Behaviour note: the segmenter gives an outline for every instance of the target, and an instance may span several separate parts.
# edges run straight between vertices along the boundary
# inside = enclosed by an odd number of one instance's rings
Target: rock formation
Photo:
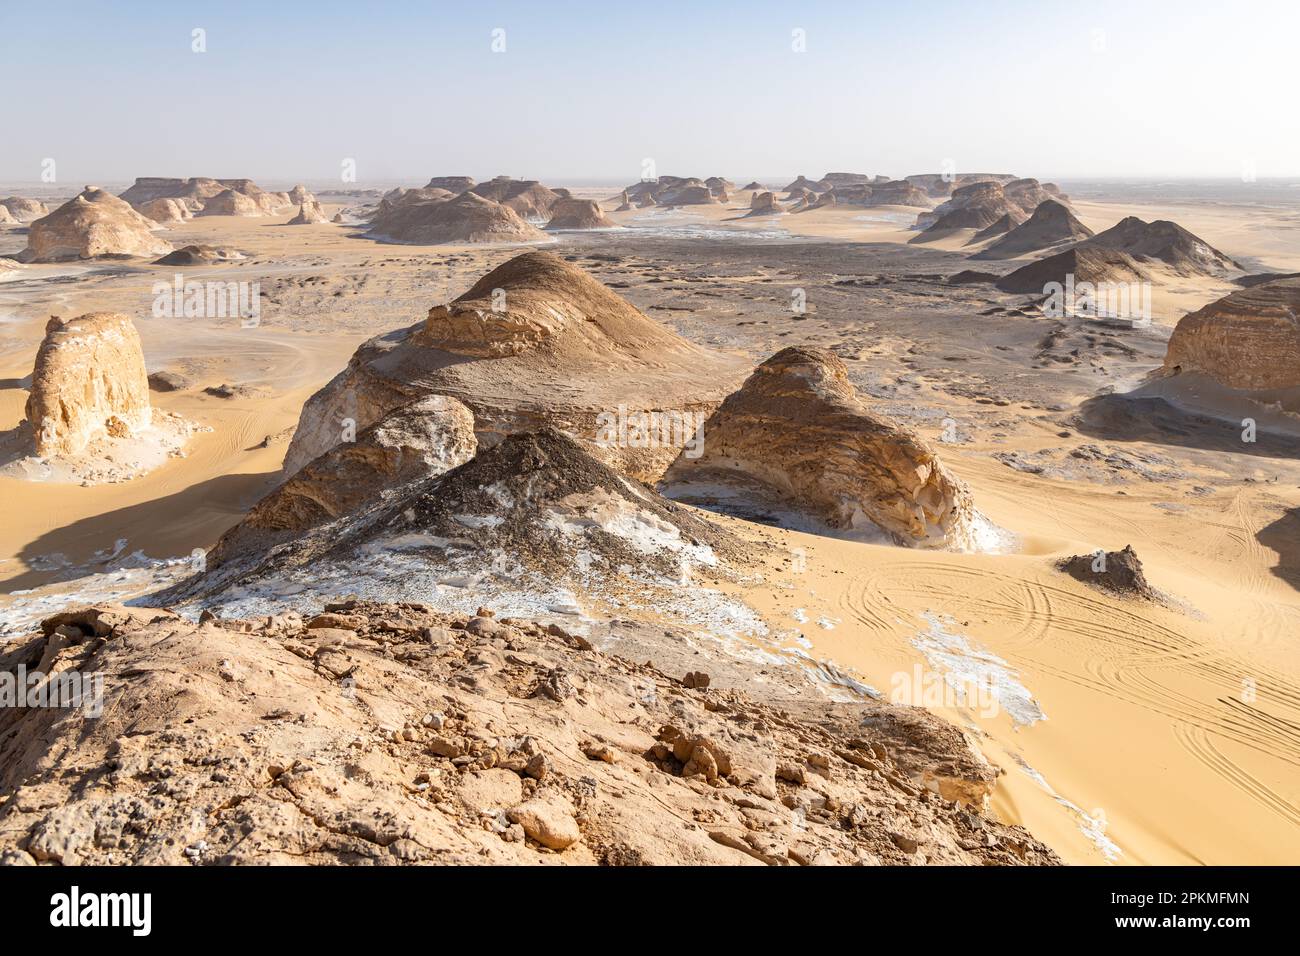
[[[284,463],[289,475],[339,442],[339,421],[350,418],[362,430],[393,409],[428,393],[455,397],[472,409],[480,445],[491,445],[507,434],[552,424],[581,439],[598,457],[626,473],[653,481],[694,434],[693,426],[718,405],[744,374],[741,361],[696,346],[655,322],[580,269],[547,252],[534,251],[515,257],[487,274],[457,300],[432,308],[424,324],[374,338],[360,347],[345,370],[307,401]]]
[[[922,710],[873,701],[833,705],[804,683],[782,701],[755,665],[720,661],[708,689],[693,688],[675,639],[646,634],[650,648],[634,657],[601,652],[567,625],[434,610],[412,602],[380,604],[349,600],[269,617],[188,622],[170,611],[103,605],[60,613],[0,652],[0,671],[9,679],[50,669],[103,677],[102,716],[71,708],[4,708],[0,713],[0,861],[11,864],[114,865],[668,865],[1059,864],[1059,857],[1021,827],[1006,825],[968,796],[991,792],[997,775],[960,731]]]
[[[809,180],[802,174],[786,186],[782,191],[788,194],[797,189],[808,189],[814,192],[817,192],[817,183]]]
[[[294,186],[288,193],[289,200],[292,204],[300,206],[309,201],[313,201],[317,198],[303,185],[299,184]]]
[[[236,194],[244,199],[223,198],[220,207],[207,214],[216,215],[273,215],[280,208],[291,203],[288,194],[267,192],[248,179],[218,179],[199,177],[185,179],[158,177],[141,177],[118,197],[138,208],[157,199],[176,199],[196,214],[204,211],[211,200],[228,192]],[[225,211],[236,207],[242,211],[235,212]]]
[[[619,198],[619,205],[616,210],[618,212],[622,212],[629,211],[633,208],[630,196],[627,190],[624,190]]]
[[[475,186],[475,179],[465,176],[435,176],[430,179],[425,188],[446,190],[455,196]]]
[[[1127,545],[1120,551],[1104,552],[1073,556],[1062,561],[1059,566],[1061,570],[1078,580],[1121,595],[1148,600],[1157,600],[1158,596],[1146,579],[1141,562],[1131,546]]]
[[[135,207],[145,217],[155,222],[162,223],[181,222],[194,217],[189,208],[182,200],[169,198],[158,198],[142,203]]]
[[[484,198],[500,203],[527,220],[543,220],[549,218],[556,205],[562,198],[559,194],[537,181],[515,180],[505,177],[497,177],[492,180],[473,186],[469,191]]]
[[[17,219],[15,219],[6,207],[0,205],[0,224],[8,225],[17,224]]]
[[[870,186],[861,204],[869,206],[894,205],[928,209],[933,206],[933,202],[925,191],[904,180],[875,183]],[[836,189],[843,189],[842,185]]]
[[[545,235],[506,206],[468,191],[454,198],[400,203],[390,211],[378,213],[372,222],[369,235],[383,240],[419,244],[503,242],[526,242],[541,240]]]
[[[1250,391],[1300,388],[1300,289],[1300,278],[1283,278],[1236,291],[1185,316],[1179,321],[1168,343],[1164,366],[1166,373],[1201,373],[1229,388]]]
[[[256,217],[264,214],[263,206],[252,197],[232,189],[227,189],[206,201],[198,216],[229,216]]]
[[[77,455],[90,441],[103,434],[122,438],[150,425],[152,419],[147,377],[139,335],[128,316],[100,311],[68,320],[50,319],[37,355],[25,412],[34,434],[36,455],[43,457]]]
[[[744,187],[742,191],[765,191],[767,188],[757,181],[752,181]]]
[[[1082,283],[1131,283],[1148,281],[1150,276],[1132,257],[1121,251],[1080,244],[1055,255],[1029,263],[1001,278],[995,284],[1001,291],[1015,293],[1044,294],[1049,283],[1065,285],[1068,276],[1075,285]]]
[[[616,223],[606,217],[598,203],[592,200],[572,199],[558,200],[552,209],[552,217],[545,228],[549,230],[607,229],[612,228],[619,228]]]
[[[311,198],[300,205],[298,213],[287,224],[294,225],[322,223],[329,221],[320,203],[315,198]]]
[[[1085,245],[1121,251],[1140,261],[1159,260],[1182,276],[1207,275],[1220,276],[1230,272],[1241,270],[1241,266],[1229,257],[1174,222],[1168,221],[1146,222],[1136,217],[1127,217],[1112,227],[1084,241]]]
[[[191,244],[176,250],[154,261],[155,265],[180,266],[196,266],[217,264],[242,259],[243,255],[235,250],[216,247],[204,244]]]
[[[345,439],[300,469],[255,505],[239,523],[223,535],[207,557],[210,567],[217,567],[233,555],[265,551],[282,541],[378,501],[384,489],[438,475],[471,459],[477,447],[472,412],[458,400],[431,394],[392,411],[380,421],[356,433],[354,440]]]
[[[156,256],[170,251],[172,246],[151,232],[154,224],[122,200],[95,186],[87,186],[84,191],[48,215],[33,222],[29,228],[28,245],[20,257],[27,262],[44,262],[112,256],[119,257]]]
[[[773,192],[764,192],[754,193],[751,197],[750,211],[748,215],[753,216],[759,216],[779,214],[786,211],[784,206],[777,201]]]
[[[4,209],[13,221],[20,223],[31,222],[47,215],[49,210],[45,203],[38,200],[30,199],[14,196],[10,196],[0,200],[0,209]]]
[[[1000,239],[970,258],[985,260],[1015,258],[1032,253],[1040,252],[1058,244],[1083,240],[1094,235],[1091,229],[1081,223],[1067,207],[1055,200],[1049,199],[1040,204],[1029,218],[1008,232]],[[1009,215],[998,222],[1011,222]]]
[[[900,544],[976,550],[979,519],[966,486],[943,467],[928,444],[913,432],[870,412],[851,384],[844,363],[830,351],[791,346],[760,365],[738,391],[729,396],[704,425],[703,454],[695,458],[680,456],[665,476],[665,483],[756,480],[772,498],[809,512],[835,529],[880,529]]]

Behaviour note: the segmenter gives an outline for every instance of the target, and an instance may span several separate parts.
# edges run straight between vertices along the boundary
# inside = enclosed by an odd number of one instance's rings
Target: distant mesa
[[[264,214],[263,206],[252,197],[232,189],[227,189],[208,200],[198,214],[200,216],[227,216],[258,217]]]
[[[140,337],[128,316],[100,311],[65,320],[54,317],[47,323],[44,338],[38,350],[25,415],[33,430],[35,453],[41,457],[79,455],[91,441],[103,436],[126,438],[152,424],[148,384]]]
[[[118,197],[138,208],[158,199],[171,199],[179,201],[193,214],[218,215],[269,216],[291,203],[288,193],[265,191],[248,178],[218,179],[204,177],[185,178],[141,177]],[[216,208],[208,209],[210,203],[220,197],[220,202]],[[227,193],[234,194],[242,199],[230,197]]]
[[[853,185],[870,185],[878,181],[878,177],[874,177],[868,174],[854,173],[833,172],[825,174],[812,189],[819,192],[834,188]]]
[[[1068,198],[1053,184],[1042,184],[1032,178],[1011,178],[1004,181],[998,178],[980,178],[973,181],[955,183],[949,199],[934,209],[919,216],[915,227],[924,231],[910,241],[922,243],[945,237],[959,230],[984,231],[1007,216],[1016,226],[1026,220],[1041,204],[1050,199],[1068,205]],[[922,177],[908,177],[910,181]]]
[[[473,415],[467,407],[455,399],[440,395],[429,395],[393,410],[379,421],[360,431],[353,441],[341,442],[304,466],[257,503],[237,525],[225,533],[207,556],[213,568],[239,553],[262,552],[309,529],[357,511],[379,500],[385,490],[441,474],[473,458],[477,447]]]
[[[782,191],[788,195],[799,189],[806,189],[817,193],[817,183],[807,179],[804,175],[800,174],[795,180],[785,186]]]
[[[24,262],[49,262],[107,257],[154,257],[171,251],[172,245],[154,234],[155,223],[138,213],[126,202],[95,186],[87,186],[84,191],[49,214],[30,224],[27,247],[18,257]]]
[[[1149,223],[1131,215],[1114,226],[1084,241],[1083,245],[1119,250],[1141,261],[1159,260],[1181,276],[1211,275],[1222,276],[1231,272],[1244,271],[1238,263],[1176,223],[1160,220]]]
[[[505,177],[497,177],[489,181],[471,187],[469,191],[479,196],[502,204],[526,220],[542,222],[549,218],[556,204],[563,197],[536,180],[516,180]]]
[[[1041,203],[1034,211],[1030,218],[1007,232],[1003,237],[970,258],[985,260],[1017,258],[1032,253],[1037,253],[1060,244],[1084,240],[1094,235],[1093,231],[1078,220],[1066,206],[1055,200],[1049,199]],[[993,225],[1011,222],[1011,216],[1005,216]]]
[[[425,188],[446,190],[453,195],[457,195],[475,186],[476,182],[472,177],[462,176],[435,176],[430,179]]]
[[[297,214],[289,221],[288,225],[296,225],[326,223],[328,219],[319,201],[312,197],[302,203]]]
[[[467,191],[453,198],[423,198],[403,199],[386,211],[381,210],[372,221],[368,236],[386,241],[421,244],[515,242],[528,242],[542,240],[545,234],[506,205]]]
[[[400,406],[429,393],[451,396],[472,409],[479,445],[492,445],[505,435],[553,424],[576,436],[597,457],[624,473],[647,480],[657,479],[702,422],[745,373],[742,360],[697,346],[651,319],[582,270],[549,253],[533,250],[515,257],[483,276],[472,288],[452,302],[434,306],[423,323],[374,338],[359,348],[346,368],[306,403],[283,466],[288,476],[339,442],[338,419],[351,418],[362,430]],[[655,427],[638,439],[637,420],[654,410],[665,430]]]
[[[170,223],[181,222],[193,218],[193,214],[188,206],[182,200],[171,198],[157,198],[140,204],[134,208],[151,221],[165,224]]]
[[[929,208],[933,203],[927,193],[905,180],[891,180],[871,185],[861,204],[868,206],[880,206],[887,205]],[[837,190],[844,188],[836,186]]]
[[[552,207],[552,217],[545,228],[549,230],[571,230],[620,228],[617,224],[605,216],[598,203],[592,200],[574,199],[561,199]]]
[[[12,196],[0,200],[0,216],[8,216],[7,220],[0,220],[21,223],[27,223],[48,215],[49,210],[46,204],[38,200]]]
[[[1127,253],[1118,250],[1081,244],[1054,255],[1029,263],[1001,278],[995,284],[999,290],[1012,293],[1044,294],[1049,283],[1067,284],[1067,278],[1076,285],[1083,283],[1129,283],[1149,281],[1150,275]]]
[[[898,544],[976,550],[981,522],[965,485],[946,470],[927,443],[912,431],[870,411],[850,382],[844,362],[828,350],[791,346],[766,361],[706,420],[702,455],[678,457],[664,478],[665,486],[689,496],[689,485],[754,484],[755,493],[786,508],[811,514],[831,528],[883,533]]]
[[[218,264],[243,259],[243,254],[236,251],[204,244],[191,244],[176,250],[154,261],[154,265],[181,266],[197,266]]]
[[[788,203],[807,202],[816,198],[818,194],[815,190],[804,187],[800,187],[790,191],[785,197],[783,201]]]
[[[744,187],[742,191],[765,191],[766,187],[762,184],[756,181],[752,181]]]
[[[904,179],[926,192],[931,198],[942,198],[950,196],[955,189],[964,186],[987,181],[1002,183],[1008,183],[1018,178],[1014,174],[998,173],[968,173],[964,174],[948,173],[907,175]]]
[[[1250,392],[1300,388],[1300,290],[1300,278],[1281,278],[1234,292],[1181,318],[1169,339],[1163,367],[1167,374],[1200,373],[1228,388]]]
[[[715,204],[719,199],[715,189],[724,190],[729,194],[735,187],[722,177],[710,177],[709,181],[691,177],[685,178],[665,175],[653,180],[644,180],[633,184],[624,190],[630,201],[639,207],[659,205],[671,206]],[[707,183],[711,181],[716,184],[712,189]]]
[[[767,191],[752,194],[749,216],[759,216],[779,214],[786,211],[785,207],[778,201],[773,193]]]

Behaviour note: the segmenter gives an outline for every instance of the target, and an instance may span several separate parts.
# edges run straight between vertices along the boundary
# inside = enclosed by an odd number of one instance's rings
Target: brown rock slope
[[[374,238],[398,242],[423,244],[501,242],[526,242],[541,240],[545,235],[508,207],[469,191],[453,198],[403,201],[388,211],[381,210],[373,220],[368,234]]]
[[[1163,369],[1168,373],[1191,372],[1201,373],[1230,388],[1244,390],[1290,389],[1300,386],[1300,279],[1288,277],[1234,292],[1180,319],[1168,343]]]
[[[1129,283],[1146,281],[1151,277],[1130,255],[1118,250],[1085,244],[1077,245],[1063,252],[1027,264],[996,281],[995,286],[1003,292],[1037,294],[1045,294],[1048,283],[1065,284],[1067,276],[1073,276],[1074,283]]]
[[[1046,200],[1037,207],[1029,219],[1007,232],[1003,237],[970,258],[982,260],[997,259],[1009,259],[1040,252],[1058,244],[1083,240],[1095,234],[1077,219],[1066,206],[1055,200]],[[1008,216],[1003,221],[1011,221]]]
[[[587,229],[601,229],[618,228],[617,224],[605,216],[599,204],[592,200],[574,199],[559,199],[552,207],[552,216],[546,226],[546,230]]]
[[[846,365],[830,351],[791,346],[761,364],[739,390],[728,397],[704,425],[703,453],[698,457],[680,456],[665,477],[665,482],[707,482],[714,477],[758,480],[775,498],[841,529],[881,529],[897,543],[976,550],[979,518],[965,485],[950,474],[919,435],[869,411],[848,379]]]
[[[127,203],[96,186],[87,186],[84,191],[48,215],[33,222],[29,228],[27,248],[19,255],[23,261],[40,262],[107,257],[131,257],[158,256],[171,251],[172,245],[151,232],[155,224],[137,212]]]
[[[0,200],[0,208],[5,209],[13,221],[21,223],[31,222],[48,214],[49,210],[45,203],[37,200],[14,196],[10,196]]]
[[[103,677],[102,717],[60,708],[3,708],[0,718],[0,860],[9,863],[204,865],[209,864],[729,864],[1056,864],[1059,858],[1025,831],[951,799],[988,791],[993,776],[959,732],[918,709],[756,698],[594,650],[587,640],[525,620],[441,615],[419,605],[342,602],[307,620],[290,613],[258,621],[190,623],[165,612],[102,606],[59,615],[0,655],[0,672],[46,669]]]
[[[1112,227],[1084,241],[1085,245],[1121,251],[1140,261],[1159,260],[1181,276],[1218,275],[1241,270],[1241,266],[1229,257],[1176,223],[1169,221],[1146,222],[1136,217],[1127,217]]]
[[[128,316],[106,312],[90,313],[70,320],[50,319],[38,351],[25,411],[34,433],[36,454],[43,457],[76,454],[102,433],[122,438],[151,424],[148,382],[139,335]]]
[[[254,506],[237,526],[227,531],[208,554],[209,565],[216,567],[232,554],[265,550],[306,530],[358,511],[379,499],[386,489],[446,472],[472,458],[477,447],[472,413],[462,403],[444,396],[430,395],[401,407],[353,437],[345,432],[344,440],[299,470]]]
[[[463,402],[473,411],[480,443],[492,444],[506,434],[553,424],[586,442],[596,456],[629,473],[650,480],[658,478],[682,445],[681,435],[654,431],[648,442],[608,441],[601,428],[623,409],[629,416],[650,411],[663,413],[659,421],[689,422],[712,411],[744,374],[742,361],[697,347],[654,321],[577,267],[541,250],[515,257],[487,274],[456,301],[432,308],[425,323],[372,339],[360,347],[345,370],[307,401],[285,461],[288,475],[338,442],[338,421],[350,417],[363,429],[397,407],[425,394],[446,394]]]

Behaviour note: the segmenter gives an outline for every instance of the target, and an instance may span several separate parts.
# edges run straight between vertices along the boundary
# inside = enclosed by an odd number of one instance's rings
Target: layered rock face
[[[606,217],[598,203],[592,200],[572,199],[561,199],[552,206],[552,218],[546,225],[546,230],[585,229],[598,229],[617,228],[617,224]]]
[[[401,201],[386,211],[382,210],[374,217],[369,235],[391,241],[421,244],[500,242],[524,242],[541,240],[545,234],[527,222],[509,207],[471,192],[465,192],[455,198]]]
[[[355,512],[379,499],[385,489],[440,474],[473,458],[477,446],[473,415],[465,405],[447,396],[430,395],[397,409],[355,435],[354,440],[345,439],[302,468],[255,505],[240,523],[223,535],[208,556],[210,566],[217,567],[233,554],[263,551],[306,530]]]
[[[1164,363],[1166,373],[1189,372],[1201,373],[1230,388],[1244,390],[1292,389],[1300,385],[1300,279],[1289,278],[1267,282],[1234,292],[1181,318],[1170,339]]]
[[[328,219],[321,204],[314,198],[309,198],[300,205],[298,213],[289,221],[290,225],[314,224],[327,222]]]
[[[916,207],[927,209],[933,206],[933,202],[923,190],[904,180],[876,183],[870,186],[868,194],[864,197],[863,204],[869,206],[892,205]]]
[[[580,438],[597,457],[624,472],[651,480],[659,477],[688,437],[681,426],[703,420],[744,375],[741,361],[700,348],[655,322],[578,268],[547,252],[533,251],[514,258],[488,273],[458,300],[432,308],[425,323],[373,339],[361,346],[345,370],[307,402],[285,461],[289,475],[336,443],[340,419],[351,418],[363,429],[397,407],[427,393],[456,397],[473,411],[479,444],[491,445],[507,434],[552,425]],[[668,440],[657,426],[645,441],[629,439],[624,427],[611,440],[601,422],[627,423],[627,417],[654,411],[672,426]]]
[[[625,190],[630,200],[638,206],[665,205],[693,205],[715,203],[723,193],[729,194],[735,187],[722,177],[711,177],[707,180],[691,177],[680,177],[664,175],[652,180],[644,180],[631,185]]]
[[[1127,217],[1112,227],[1086,240],[1085,245],[1121,251],[1140,261],[1150,259],[1159,260],[1182,276],[1218,275],[1241,270],[1241,266],[1229,257],[1179,225],[1171,221],[1155,221],[1148,223],[1136,217]]]
[[[1095,285],[1102,283],[1125,284],[1148,281],[1150,276],[1131,256],[1119,250],[1080,244],[1060,253],[1027,264],[996,281],[995,285],[1001,291],[1014,293],[1045,294],[1050,283],[1065,285],[1068,279],[1075,284],[1088,283]]]
[[[230,216],[255,217],[263,215],[265,211],[262,205],[252,197],[232,189],[225,189],[220,193],[208,200],[198,214],[202,216]]]
[[[4,209],[12,220],[19,223],[31,222],[47,215],[49,210],[45,203],[37,200],[13,196],[0,199],[0,208]]]
[[[549,218],[560,201],[565,198],[537,181],[515,180],[505,177],[497,177],[492,180],[470,187],[469,191],[484,198],[500,203],[527,220],[537,220]]]
[[[137,211],[154,222],[163,223],[180,222],[192,218],[193,214],[188,207],[182,200],[170,198],[158,198],[136,205]]]
[[[760,192],[752,194],[749,215],[771,215],[786,212],[785,207],[777,201],[775,195],[771,192]]]
[[[695,458],[680,456],[664,477],[667,482],[705,480],[711,476],[734,475],[762,482],[778,498],[815,515],[831,527],[846,529],[878,527],[900,544],[971,550],[976,547],[978,517],[966,486],[946,471],[928,444],[915,433],[869,411],[850,382],[845,364],[830,351],[792,346],[760,365],[738,391],[729,396],[704,425],[703,454]]]
[[[430,179],[425,188],[446,190],[453,195],[457,195],[475,186],[475,181],[472,177],[462,176],[435,176]]]
[[[1055,200],[1046,200],[1038,206],[1028,220],[1010,230],[998,241],[970,258],[977,259],[1008,259],[1040,251],[1060,243],[1080,241],[1094,235],[1093,231],[1078,220],[1066,206]],[[1012,220],[1008,216],[999,221],[1008,223]]]
[[[54,669],[103,678],[102,716],[88,716],[79,709],[7,707],[0,711],[0,860],[8,864],[117,865],[674,865],[1054,864],[1060,858],[1021,827],[1003,824],[980,804],[949,801],[992,789],[996,775],[961,732],[924,711],[874,701],[832,705],[805,687],[779,701],[752,665],[711,666],[712,684],[701,688],[664,635],[636,658],[597,651],[588,639],[531,619],[442,613],[419,604],[346,601],[271,618],[191,623],[168,611],[104,605],[61,613],[0,653],[0,672],[9,677]]]
[[[1006,216],[1019,223],[1028,215],[1018,205],[1008,199],[1000,182],[984,181],[955,188],[949,200],[929,213],[923,214],[918,220],[918,225],[924,227],[924,232],[912,239],[913,243],[926,241],[958,229],[984,230]]]
[[[104,434],[122,438],[150,425],[152,416],[148,383],[140,337],[130,319],[123,314],[94,312],[70,320],[50,319],[37,354],[30,393],[26,405],[26,416],[34,432],[36,455],[43,457],[78,454],[93,439]]]
[[[87,186],[83,192],[48,215],[33,222],[29,229],[27,249],[20,256],[25,261],[44,262],[112,256],[129,257],[162,255],[172,250],[171,244],[159,238],[151,231],[154,223],[137,212],[126,202],[95,186]]]

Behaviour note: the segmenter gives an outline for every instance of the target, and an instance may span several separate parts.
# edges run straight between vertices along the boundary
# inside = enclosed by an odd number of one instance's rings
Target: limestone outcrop
[[[552,206],[552,217],[546,226],[547,230],[603,229],[618,228],[617,224],[605,216],[599,204],[593,200],[573,199],[561,199]]]
[[[468,191],[453,198],[414,199],[409,201],[400,201],[390,209],[380,211],[372,221],[369,233],[373,238],[397,242],[421,244],[507,242],[526,242],[542,240],[544,234],[507,206]]]
[[[1008,231],[998,240],[970,258],[979,260],[1010,259],[1042,251],[1057,245],[1084,240],[1094,235],[1093,231],[1079,221],[1067,207],[1054,199],[1043,201],[1028,219]],[[1011,222],[1011,216],[1005,216],[993,226]]]
[[[34,434],[36,455],[43,457],[75,455],[101,434],[124,438],[150,425],[152,416],[148,383],[140,337],[129,316],[101,311],[66,320],[52,318],[47,324],[44,338],[38,350],[25,412]]]
[[[472,288],[452,302],[433,306],[424,323],[374,338],[360,347],[345,370],[307,401],[284,464],[289,475],[338,442],[339,422],[346,417],[364,429],[401,405],[427,394],[451,395],[472,409],[479,445],[490,446],[508,434],[551,425],[576,436],[599,458],[622,472],[649,480],[657,479],[704,418],[744,376],[742,361],[699,347],[654,321],[582,270],[546,251],[520,254],[483,276]]]
[[[851,384],[844,363],[830,351],[791,346],[760,365],[738,391],[729,396],[704,425],[703,454],[693,458],[682,454],[667,472],[664,482],[757,481],[772,498],[805,512],[838,529],[880,529],[898,544],[976,550],[980,520],[965,484],[949,473],[926,442],[914,432],[871,412]]]
[[[30,222],[48,215],[49,210],[46,204],[38,200],[14,196],[10,196],[0,200],[0,205],[15,222],[22,223]]]
[[[289,221],[289,225],[297,225],[323,223],[329,220],[320,202],[313,197],[306,200],[299,207],[298,213]]]
[[[168,223],[181,222],[192,218],[193,214],[188,207],[182,200],[170,198],[157,198],[140,204],[134,208],[145,217],[155,222],[162,223]]]
[[[1167,374],[1199,372],[1229,388],[1250,391],[1300,388],[1300,289],[1300,278],[1286,278],[1267,282],[1234,292],[1183,317],[1178,323],[1169,341],[1163,367]]]
[[[172,245],[151,232],[155,224],[137,212],[126,202],[95,186],[87,186],[84,191],[48,215],[30,223],[27,248],[19,255],[23,261],[42,262],[105,257],[129,257],[158,256],[171,251]]]
[[[755,192],[751,198],[749,215],[754,216],[773,215],[782,213],[786,211],[785,206],[778,201],[772,191]]]

